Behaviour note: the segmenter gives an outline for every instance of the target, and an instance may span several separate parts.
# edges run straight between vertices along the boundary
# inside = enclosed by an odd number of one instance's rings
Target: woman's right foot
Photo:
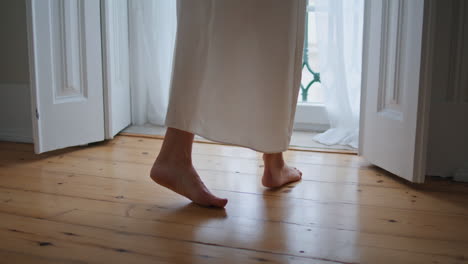
[[[194,167],[190,164],[181,164],[176,162],[164,161],[160,161],[156,160],[151,170],[150,177],[157,183],[189,199],[195,203],[202,206],[224,208],[228,200],[216,197],[209,191],[200,178]]]

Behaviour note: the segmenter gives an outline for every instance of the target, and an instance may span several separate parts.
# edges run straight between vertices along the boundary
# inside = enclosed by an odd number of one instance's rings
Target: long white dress
[[[210,140],[242,146],[266,153],[275,153],[285,151],[288,147],[290,140],[300,84],[306,5],[306,0],[178,0],[178,24],[170,99],[166,122],[167,126],[194,133]]]

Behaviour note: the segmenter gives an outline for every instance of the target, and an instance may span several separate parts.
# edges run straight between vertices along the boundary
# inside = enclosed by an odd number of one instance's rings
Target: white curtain
[[[319,68],[321,76],[321,83],[324,89],[325,97],[325,104],[330,124],[330,129],[314,137],[314,140],[327,145],[347,145],[356,148],[358,147],[360,99],[362,52],[364,0],[316,0],[316,20],[319,63]]]
[[[132,123],[138,125],[149,123],[160,125],[164,125],[168,105],[172,68],[172,64],[177,22],[176,11],[176,5],[177,1],[161,0],[129,0],[129,38],[130,54],[132,111]]]

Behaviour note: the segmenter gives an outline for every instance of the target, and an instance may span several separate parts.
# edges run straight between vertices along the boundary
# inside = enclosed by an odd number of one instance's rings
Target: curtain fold
[[[321,80],[325,97],[325,104],[330,124],[330,129],[315,136],[314,140],[327,145],[347,145],[354,148],[358,148],[361,76],[364,0],[315,0],[316,6],[316,19],[319,65]]]
[[[164,125],[168,104],[172,71],[172,65],[177,23],[176,8],[177,1],[159,0],[129,0],[129,37],[130,59],[130,73],[132,113],[132,123],[136,125],[142,125],[146,123],[150,123],[158,125]]]

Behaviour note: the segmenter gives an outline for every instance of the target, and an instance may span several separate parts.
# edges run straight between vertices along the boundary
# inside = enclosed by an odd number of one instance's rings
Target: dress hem
[[[288,148],[288,147],[280,149],[281,150],[272,150],[268,151],[260,150],[260,148],[238,143],[228,142],[227,140],[217,139],[214,137],[208,136],[203,133],[200,132],[195,129],[188,129],[183,127],[170,124],[166,124],[166,127],[171,128],[177,129],[191,133],[209,140],[212,141],[224,144],[240,147],[248,148],[255,151],[267,154],[280,153],[284,152],[289,149]]]

